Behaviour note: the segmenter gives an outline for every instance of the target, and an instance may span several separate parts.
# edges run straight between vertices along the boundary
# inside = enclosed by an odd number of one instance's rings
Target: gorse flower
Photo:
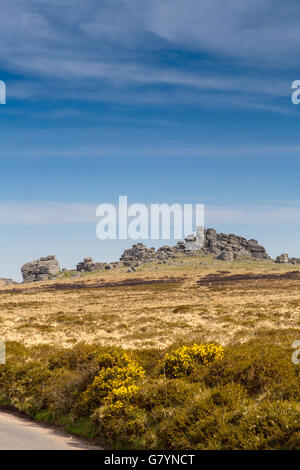
[[[139,388],[136,384],[137,380],[144,377],[145,373],[142,367],[136,362],[130,359],[126,353],[108,355],[103,362],[99,357],[101,363],[110,364],[115,364],[110,367],[103,367],[93,381],[81,395],[81,404],[91,411],[102,405],[108,414],[122,409],[139,390]]]
[[[222,346],[215,344],[200,345],[196,344],[192,346],[183,346],[172,353],[165,356],[164,367],[166,375],[171,378],[175,378],[189,375],[193,373],[199,365],[206,365],[214,361],[223,359],[224,351]]]

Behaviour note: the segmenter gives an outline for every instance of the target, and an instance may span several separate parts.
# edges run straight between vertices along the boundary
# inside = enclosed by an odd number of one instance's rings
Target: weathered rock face
[[[137,265],[151,262],[156,259],[156,251],[153,247],[148,249],[143,243],[138,243],[133,245],[130,249],[125,250],[123,254],[120,258],[120,261],[123,262],[125,266]]]
[[[185,246],[184,242],[179,241],[175,246],[171,247],[167,245],[163,246],[158,249],[156,253],[158,261],[159,260],[164,260],[169,258],[173,258],[177,255],[181,253],[185,253]]]
[[[83,262],[78,263],[76,267],[77,271],[80,272],[82,271],[87,272],[91,272],[100,271],[106,269],[107,269],[108,264],[106,263],[98,263],[100,262],[94,263],[93,258],[89,257],[86,258],[84,258]]]
[[[125,250],[120,260],[126,266],[134,266],[155,261],[164,261],[174,258],[179,254],[192,255],[200,252],[206,254],[211,254],[220,260],[229,261],[242,257],[260,259],[268,259],[270,258],[263,246],[259,245],[257,241],[252,239],[248,240],[242,237],[232,234],[227,235],[223,233],[219,234],[212,228],[205,230],[198,227],[196,235],[187,235],[185,242],[178,242],[176,246],[171,247],[166,245],[160,248],[156,251],[155,248],[148,248],[141,243],[134,244],[132,248]]]
[[[33,282],[49,280],[56,278],[60,271],[59,264],[54,255],[49,255],[49,256],[41,258],[37,260],[27,263],[21,267],[21,270],[23,278],[23,282]]]
[[[210,228],[204,231],[204,244],[201,251],[206,254],[212,254],[219,259],[228,261],[242,257],[261,259],[268,259],[270,258],[263,246],[259,245],[257,241],[253,239],[248,240],[245,238],[232,234],[217,233],[214,229]]]
[[[145,264],[150,262],[167,260],[168,259],[174,257],[179,253],[185,252],[185,246],[184,242],[178,242],[176,246],[172,247],[167,245],[160,247],[156,252],[155,248],[147,248],[143,243],[138,243],[132,246],[132,248],[125,250],[123,254],[120,258],[120,261],[126,266],[137,266],[141,264]]]
[[[200,227],[197,227],[196,235],[192,234],[187,236],[185,239],[185,251],[187,252],[191,252],[198,251],[202,249],[204,245],[205,236],[205,232],[204,228]]]
[[[289,255],[287,253],[283,253],[285,254],[282,254],[276,258],[276,263],[283,264],[291,264],[296,265],[300,264],[300,258],[294,258],[296,257],[290,258],[289,259]]]
[[[298,258],[292,257],[291,259],[290,257],[290,262],[291,264],[296,265],[300,264],[300,258]]]
[[[277,263],[284,264],[289,264],[290,260],[289,261],[289,257],[287,253],[285,253],[278,256],[277,257],[275,262]]]

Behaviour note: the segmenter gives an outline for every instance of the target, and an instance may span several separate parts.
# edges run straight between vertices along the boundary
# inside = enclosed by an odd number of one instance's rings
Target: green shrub
[[[143,385],[136,394],[134,401],[140,407],[148,411],[152,411],[156,407],[163,407],[164,409],[170,407],[179,406],[192,399],[193,395],[199,391],[199,384],[192,384],[181,379],[169,379],[160,377],[155,379],[148,379],[143,381]]]
[[[224,408],[229,408],[233,409],[238,403],[239,406],[244,403],[248,403],[248,395],[246,389],[242,385],[233,383],[229,383],[224,385],[219,386],[212,390],[210,398],[212,402],[213,406],[216,406]]]
[[[233,382],[242,384],[251,396],[256,396],[263,393],[267,393],[271,399],[300,399],[300,372],[299,367],[294,365],[291,360],[291,351],[279,345],[267,344],[261,344],[255,340],[248,343],[231,347],[226,349],[224,360],[213,363],[203,372],[203,377],[206,385],[211,387],[220,384],[224,384]]]
[[[168,449],[240,449],[246,450],[285,449],[299,448],[300,442],[299,438],[300,430],[300,411],[297,404],[283,401],[265,402],[255,402],[247,397],[241,386],[234,384],[219,387],[209,395],[200,397],[192,404],[178,410],[173,417],[162,423],[159,432],[159,442],[162,447]]]
[[[105,405],[95,410],[92,416],[92,421],[95,423],[100,441],[103,440],[103,436],[105,436],[106,442],[111,445],[115,445],[116,448],[124,447],[132,447],[143,434],[146,429],[146,424],[147,420],[146,413],[138,407],[122,402],[121,406],[115,403],[116,406],[109,406]]]
[[[7,343],[7,363],[0,366],[0,400],[2,405],[11,403],[37,419],[61,426],[70,431],[116,448],[157,449],[298,449],[300,445],[299,387],[300,367],[292,364],[290,343],[286,336],[275,340],[272,336],[225,348],[217,347],[221,356],[207,349],[209,345],[197,345],[178,348],[166,356],[164,350],[132,351],[126,352],[119,348],[80,344],[67,349],[44,345],[26,347],[15,342]],[[162,375],[161,364],[167,373]]]
[[[17,362],[10,362],[5,365],[1,366],[0,373],[0,386],[1,394],[5,395],[10,401],[11,404],[31,414],[36,410],[42,409],[44,405],[44,396],[43,391],[51,376],[50,372],[45,365],[39,361],[35,363],[31,362]]]
[[[214,437],[223,430],[227,414],[239,414],[242,408],[248,406],[248,401],[246,393],[242,387],[235,384],[229,384],[225,386],[220,386],[213,390],[205,389],[199,392],[192,401],[186,403],[185,406],[178,407],[173,414],[173,416],[162,422],[158,433],[160,446],[167,449],[204,449],[208,448],[213,440],[217,449],[219,447]]]
[[[257,403],[247,409],[239,418],[238,422],[232,418],[228,420],[228,426],[219,437],[220,447],[227,449],[242,449],[261,450],[276,449],[280,450],[293,449],[300,449],[300,411],[297,403],[289,403],[279,399],[278,401]]]

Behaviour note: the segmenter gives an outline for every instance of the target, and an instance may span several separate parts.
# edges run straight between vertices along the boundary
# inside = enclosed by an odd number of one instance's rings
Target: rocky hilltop
[[[88,257],[76,265],[77,274],[87,272],[94,272],[116,268],[118,266],[128,267],[130,271],[141,265],[153,262],[165,263],[181,255],[191,256],[200,253],[213,255],[216,258],[225,261],[231,261],[235,259],[242,258],[266,260],[270,258],[263,246],[253,239],[248,240],[234,234],[217,233],[214,229],[210,228],[206,230],[199,227],[195,235],[193,234],[186,237],[184,242],[180,241],[174,246],[165,245],[156,250],[154,247],[148,248],[142,243],[135,244],[129,249],[125,250],[120,258],[119,262],[110,263],[100,262],[94,262],[93,258]],[[53,279],[60,273],[59,265],[55,257],[51,255],[25,264],[21,269],[23,277],[23,282],[28,282],[41,281]]]
[[[200,253],[212,255],[218,259],[226,261],[231,261],[242,257],[246,258],[265,259],[270,259],[264,247],[260,245],[256,240],[252,239],[248,240],[234,234],[217,233],[215,229],[210,228],[206,230],[197,230],[197,235],[187,235],[185,242],[179,242],[173,247],[167,246],[163,246],[156,251],[155,248],[148,248],[141,243],[137,243],[123,253],[120,259],[126,266],[134,266],[155,261],[163,261],[175,257],[180,253],[187,255]]]

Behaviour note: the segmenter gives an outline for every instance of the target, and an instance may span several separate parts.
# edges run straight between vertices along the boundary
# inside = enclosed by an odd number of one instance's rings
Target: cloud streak
[[[96,210],[97,204],[78,202],[52,202],[48,201],[28,202],[7,202],[0,203],[0,225],[36,226],[82,224],[94,222],[96,223]]]
[[[246,206],[215,206],[207,207],[205,215],[206,223],[213,226],[220,224],[235,224],[257,226],[264,226],[268,228],[272,226],[277,227],[287,225],[295,225],[300,224],[300,207],[296,207],[268,205],[250,206],[244,205]]]
[[[53,202],[49,201],[27,202],[20,202],[9,201],[0,203],[0,225],[5,226],[43,226],[81,224],[96,224],[99,219],[96,216],[96,209],[101,200],[96,203],[90,202]],[[258,226],[275,227],[281,225],[295,225],[300,224],[300,207],[291,206],[287,204],[285,206],[270,204],[264,204],[260,205],[239,205],[223,206],[205,205],[205,222],[206,226],[216,226],[220,224],[234,224]]]
[[[258,65],[262,68],[275,66],[276,70],[280,67],[293,66],[298,53],[300,43],[299,22],[300,4],[295,0],[287,0],[283,2],[279,0],[251,0],[244,2],[237,0],[184,0],[156,0],[154,4],[154,8],[150,25],[152,31],[174,44],[183,46],[188,49],[211,52],[217,56],[224,56],[239,59],[244,64]]]
[[[224,145],[220,146],[210,145],[202,145],[186,146],[178,144],[177,146],[170,145],[149,145],[143,146],[127,144],[122,147],[112,145],[102,142],[102,143],[91,145],[78,145],[74,146],[70,145],[57,147],[48,145],[45,147],[37,146],[33,149],[25,144],[20,148],[12,144],[0,152],[0,156],[12,158],[21,158],[28,159],[53,158],[74,159],[79,158],[102,159],[113,158],[118,159],[137,160],[145,158],[150,158],[154,161],[161,158],[174,159],[193,158],[200,158],[205,159],[210,157],[238,159],[242,157],[246,157],[255,159],[262,157],[270,158],[295,157],[300,157],[300,145],[281,144],[277,145],[272,144],[268,145],[253,145],[249,144],[241,145]]]
[[[2,10],[6,13],[0,17],[0,63],[3,68],[23,78],[8,84],[8,95],[17,99],[31,99],[42,96],[117,102],[132,102],[137,104],[193,102],[198,99],[201,104],[215,105],[215,92],[219,93],[218,102],[236,107],[238,102],[247,104],[247,96],[258,96],[257,102],[250,101],[250,106],[276,112],[284,112],[284,107],[272,102],[289,96],[295,57],[300,47],[300,38],[297,19],[300,12],[300,5],[297,1],[253,0],[246,3],[235,0],[158,0],[88,0],[84,2],[77,0],[42,2],[35,0],[2,0]],[[272,66],[280,66],[284,72],[274,77],[272,72]],[[224,65],[224,59],[231,62],[230,72]]]

